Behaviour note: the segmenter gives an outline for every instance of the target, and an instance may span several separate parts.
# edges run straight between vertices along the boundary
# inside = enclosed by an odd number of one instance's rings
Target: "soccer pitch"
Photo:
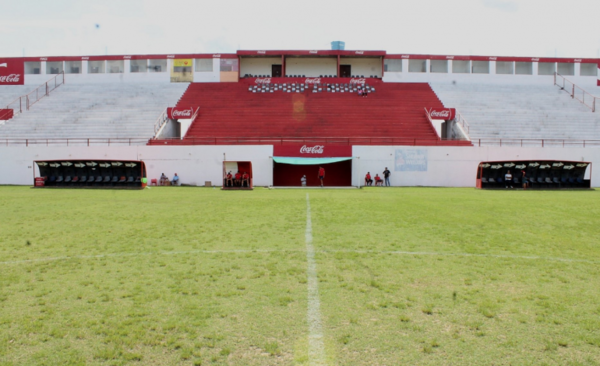
[[[0,365],[543,365],[596,365],[600,363],[600,196],[598,191],[484,191],[472,189],[396,188],[375,187],[358,190],[267,190],[221,192],[217,189],[163,187],[134,191],[35,189],[23,187],[0,187]]]

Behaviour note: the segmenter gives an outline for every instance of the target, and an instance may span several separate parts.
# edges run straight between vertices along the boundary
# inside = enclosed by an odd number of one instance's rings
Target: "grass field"
[[[217,189],[160,187],[138,191],[78,190],[38,190],[22,187],[0,187],[0,365],[313,365],[315,360],[309,353],[309,313],[319,312],[322,333],[323,357],[328,365],[600,365],[600,191],[482,191],[473,189],[369,188],[358,190],[270,190],[259,188],[250,192],[223,192]],[[313,282],[307,269],[307,195],[310,204],[312,235],[320,307],[315,309],[308,297]]]

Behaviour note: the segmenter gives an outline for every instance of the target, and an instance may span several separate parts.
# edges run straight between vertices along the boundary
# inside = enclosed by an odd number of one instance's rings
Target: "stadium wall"
[[[142,160],[146,163],[149,179],[159,177],[163,172],[170,177],[175,173],[179,174],[183,184],[203,186],[205,181],[210,181],[215,185],[221,185],[223,160],[234,161],[251,161],[253,165],[254,182],[255,186],[267,186],[273,184],[273,145],[247,146],[237,145],[235,146],[182,146],[68,147],[0,147],[0,184],[25,185],[32,185],[33,179],[32,161],[37,160],[100,159],[131,160]],[[363,185],[364,176],[368,170],[373,176],[377,173],[381,174],[386,166],[392,172],[391,185],[399,186],[474,187],[477,166],[482,161],[505,160],[555,160],[590,161],[594,164],[600,163],[600,149],[592,148],[534,148],[500,147],[424,147],[402,146],[354,146],[352,156],[352,185]],[[600,188],[600,169],[596,168],[592,173],[592,185]]]
[[[475,187],[477,165],[482,161],[515,160],[552,160],[591,161],[592,165],[600,163],[600,149],[592,148],[530,148],[508,147],[433,147],[393,146],[354,146],[353,151],[353,185],[363,184],[365,173],[370,170],[372,177],[376,173],[381,174],[386,166],[392,172],[390,182],[392,186],[425,186],[448,187]],[[600,168],[592,172],[592,184],[595,188],[600,186]]]
[[[148,179],[157,178],[164,172],[170,178],[176,173],[181,177],[181,184],[204,186],[206,181],[211,181],[213,185],[221,186],[222,178],[223,161],[252,161],[254,174],[254,185],[265,186],[272,184],[272,163],[273,147],[269,145],[247,146],[196,146],[140,146],[108,147],[104,146],[92,147],[10,147],[0,148],[0,185],[32,185],[33,179],[33,161],[38,160],[100,159],[109,160],[143,160],[146,164]]]

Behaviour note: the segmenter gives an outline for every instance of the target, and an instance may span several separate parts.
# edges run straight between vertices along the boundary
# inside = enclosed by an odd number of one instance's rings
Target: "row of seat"
[[[582,177],[552,177],[548,176],[546,177],[533,177],[527,179],[529,186],[533,188],[569,188],[580,187],[584,185],[585,181]],[[481,180],[484,188],[491,188],[495,187],[500,188],[507,186],[515,185],[519,186],[523,184],[523,181],[521,177],[513,177],[512,182],[505,182],[503,178],[482,177]]]
[[[323,91],[335,93],[336,92],[357,92],[362,90],[368,93],[372,93],[375,92],[375,88],[368,85],[344,84],[328,84],[324,85],[318,84],[313,84],[312,93],[319,93]],[[272,93],[279,90],[290,93],[291,92],[298,92],[296,93],[304,92],[309,89],[309,85],[301,84],[295,85],[297,84],[261,84],[261,85],[248,86],[248,91],[254,93]]]
[[[43,177],[45,181],[45,186],[58,186],[81,185],[117,185],[115,184],[124,185],[132,185],[141,184],[141,177],[125,176],[104,176],[100,175],[98,176],[57,176]]]

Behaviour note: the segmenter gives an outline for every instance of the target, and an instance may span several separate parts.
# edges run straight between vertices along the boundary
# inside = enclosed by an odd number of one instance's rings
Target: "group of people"
[[[509,185],[512,190],[513,186],[512,184],[513,182],[513,176],[510,171],[511,170],[508,170],[505,175],[504,179],[505,183],[505,188],[509,189]],[[522,178],[522,189],[526,189],[529,184],[529,181],[527,176],[525,170],[521,170]]]
[[[376,172],[376,174],[373,181],[373,179],[370,174],[368,171],[365,177],[365,186],[372,186],[374,180],[376,185],[377,186],[383,186],[384,181]],[[385,181],[385,186],[390,186],[390,182],[389,178],[391,174],[391,173],[386,166],[384,172],[383,170],[383,174]]]
[[[225,178],[225,187],[244,187],[244,183],[246,187],[250,188],[250,177],[248,173],[246,172],[241,173],[240,171],[237,171],[234,176],[229,170]]]
[[[321,166],[320,165],[318,173],[318,177],[320,182],[320,186],[323,187],[324,187],[325,169]],[[305,174],[301,178],[301,185],[302,187],[306,187],[307,183],[307,179]]]
[[[163,173],[162,173],[159,181],[161,186],[170,185],[178,185],[179,183],[179,177],[176,172],[173,177],[169,182],[169,178]]]

